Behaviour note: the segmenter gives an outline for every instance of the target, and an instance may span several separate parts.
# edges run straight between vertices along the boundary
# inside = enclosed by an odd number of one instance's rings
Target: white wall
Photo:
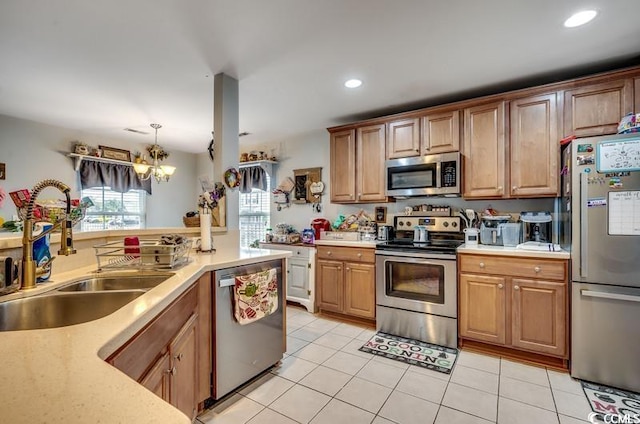
[[[8,193],[22,188],[30,189],[42,179],[57,179],[72,187],[72,197],[79,197],[80,186],[78,174],[74,169],[73,160],[65,155],[73,150],[76,141],[81,141],[91,146],[104,145],[129,150],[133,153],[137,151],[144,151],[146,146],[153,143],[153,138],[149,138],[138,144],[122,140],[106,139],[80,131],[47,125],[11,117],[0,115],[0,163],[6,163],[6,180],[0,180],[0,186]],[[153,195],[147,197],[147,227],[179,227],[183,225],[182,218],[185,212],[196,209],[198,191],[194,183],[197,179],[197,155],[189,153],[170,151],[170,155],[166,162],[177,167],[176,172],[169,182],[158,183],[152,182]],[[0,210],[0,215],[7,221],[15,214],[15,206],[8,196]],[[61,194],[54,189],[46,189],[40,198],[59,198]]]
[[[367,204],[353,205],[333,204],[329,202],[330,190],[330,167],[329,134],[325,129],[308,132],[300,137],[264,144],[252,144],[241,140],[240,151],[248,153],[253,150],[266,152],[270,156],[276,156],[279,163],[274,167],[275,173],[275,181],[271,183],[275,189],[281,180],[288,176],[293,178],[293,170],[303,168],[322,167],[322,179],[325,184],[325,193],[322,197],[322,212],[318,214],[314,212],[310,204],[294,204],[277,212],[276,205],[271,205],[271,222],[272,226],[283,221],[292,225],[299,230],[309,227],[310,220],[319,217],[325,217],[332,222],[341,214],[346,216],[363,210],[374,216],[375,206],[386,206],[389,223],[393,214],[403,213],[406,206],[426,204],[449,206],[456,209],[472,208],[477,211],[481,211],[490,206],[502,213],[519,213],[523,211],[554,211],[554,199],[547,198],[518,200],[483,200],[467,201],[461,198],[448,198],[420,197],[383,204]]]

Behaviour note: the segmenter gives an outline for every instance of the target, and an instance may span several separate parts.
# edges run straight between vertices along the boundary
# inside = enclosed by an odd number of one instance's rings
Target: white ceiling
[[[190,0],[1,0],[0,5],[0,113],[111,137],[152,143],[150,123],[162,123],[158,141],[167,148],[189,152],[204,152],[211,137],[213,108],[213,75],[223,72],[239,80],[240,98],[240,130],[252,133],[241,140],[255,144],[273,142],[307,132],[361,119],[419,107],[434,102],[517,87],[638,60],[640,52],[639,0]],[[567,29],[561,24],[572,12],[587,8],[599,9],[597,19],[583,27]],[[352,76],[365,81],[360,89],[346,89],[342,83]],[[150,132],[147,136],[122,131],[127,127]]]

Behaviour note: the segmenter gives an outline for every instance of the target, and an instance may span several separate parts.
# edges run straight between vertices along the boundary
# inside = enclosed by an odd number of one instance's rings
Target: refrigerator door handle
[[[588,175],[582,171],[580,174],[580,227],[580,249],[579,253],[580,257],[580,276],[586,278],[588,273],[587,270],[587,242],[588,220],[588,180],[587,182]]]
[[[636,302],[640,303],[640,296],[636,296],[623,294],[595,291],[589,290],[581,290],[581,294],[582,296],[607,299],[627,301]]]

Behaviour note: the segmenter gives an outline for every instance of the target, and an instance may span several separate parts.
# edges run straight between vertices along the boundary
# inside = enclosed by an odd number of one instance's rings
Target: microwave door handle
[[[588,274],[587,250],[588,246],[587,236],[588,230],[588,180],[587,182],[588,175],[582,171],[580,174],[580,246],[579,250],[580,260],[580,277],[586,278]]]
[[[434,188],[438,189],[442,187],[441,174],[441,168],[442,164],[440,160],[436,163],[436,167],[435,174],[436,172],[435,184]]]

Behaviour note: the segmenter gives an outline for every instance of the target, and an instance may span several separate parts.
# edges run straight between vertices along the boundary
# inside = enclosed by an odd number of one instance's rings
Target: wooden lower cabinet
[[[170,375],[168,371],[170,368],[170,356],[169,352],[165,352],[155,363],[147,374],[141,379],[139,383],[154,393],[159,397],[165,400],[169,401],[170,397]]]
[[[317,304],[319,309],[360,318],[375,319],[375,258],[373,249],[366,248],[362,249],[358,248],[318,246],[316,269],[316,281],[318,297]]]
[[[565,363],[568,358],[568,325],[569,307],[568,260],[558,260],[460,254],[459,259],[459,332],[462,345],[466,340],[485,343],[531,354],[548,356]],[[532,355],[528,360],[536,360]]]

